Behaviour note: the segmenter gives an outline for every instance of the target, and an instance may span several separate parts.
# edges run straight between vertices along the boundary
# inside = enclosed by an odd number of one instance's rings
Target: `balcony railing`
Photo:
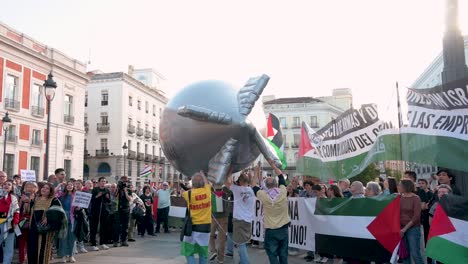
[[[89,154],[88,150],[86,149],[84,149],[84,158],[87,158]]]
[[[42,140],[38,139],[34,139],[34,137],[31,141],[31,145],[35,147],[41,147],[42,145]]]
[[[137,160],[142,161],[144,158],[144,153],[137,153]]]
[[[159,163],[162,164],[166,163],[165,162],[165,157],[160,157],[159,159]]]
[[[7,137],[7,142],[10,143],[17,143],[18,141],[18,136],[14,135],[12,135],[8,134]]]
[[[89,124],[88,123],[84,123],[85,132],[88,133],[89,129]]]
[[[136,131],[136,127],[133,125],[128,125],[127,130],[128,133],[130,134],[134,134]]]
[[[319,128],[319,127],[318,123],[312,123],[310,124],[311,128]]]
[[[32,106],[31,109],[31,114],[36,117],[42,117],[40,118],[44,117],[44,112],[45,112],[44,108],[37,106]]]
[[[96,156],[99,157],[104,157],[109,156],[109,150],[107,149],[103,149],[99,150],[96,150]]]
[[[74,124],[74,116],[70,115],[64,115],[64,123],[72,125]]]
[[[301,125],[299,124],[293,124],[291,127],[292,129],[296,129],[301,128]]]
[[[153,131],[152,135],[152,139],[153,141],[157,141],[159,138],[159,137],[158,133],[154,133]]]
[[[109,132],[110,128],[110,123],[97,123],[97,131],[101,133]]]
[[[137,128],[136,135],[139,136],[143,136],[144,134],[144,130],[141,128]]]
[[[108,101],[101,101],[101,106],[107,106],[108,105]]]
[[[145,161],[147,162],[151,162],[152,160],[152,155],[146,154],[145,157]]]
[[[152,135],[151,131],[146,130],[144,134],[144,135],[146,139],[150,139],[152,136]]]
[[[73,145],[71,144],[65,144],[64,147],[65,151],[73,151]]]
[[[136,158],[136,152],[134,151],[128,150],[127,158],[131,160],[137,159]]]
[[[20,102],[14,99],[6,98],[5,99],[5,108],[11,110],[15,111],[19,111],[20,109]]]
[[[159,157],[157,156],[153,156],[152,161],[152,163],[158,163],[159,161]]]
[[[298,148],[299,146],[299,144],[293,143],[292,145],[291,143],[291,148]]]

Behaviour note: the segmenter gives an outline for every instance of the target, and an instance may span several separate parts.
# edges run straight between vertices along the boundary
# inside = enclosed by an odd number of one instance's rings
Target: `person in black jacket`
[[[90,235],[90,239],[92,250],[97,251],[100,249],[97,247],[96,239],[96,235],[99,227],[100,241],[99,240],[100,248],[101,249],[106,250],[110,248],[104,244],[104,238],[106,237],[104,233],[107,220],[109,213],[108,208],[110,201],[110,195],[109,190],[105,187],[106,181],[105,177],[100,177],[98,180],[98,187],[93,189],[92,193],[91,204],[91,214]]]
[[[118,228],[120,228],[119,232],[120,238],[121,246],[127,247],[129,246],[127,241],[128,235],[128,231],[130,212],[130,201],[132,200],[132,196],[128,181],[129,181],[127,176],[122,176],[118,184],[117,189],[118,187],[117,196],[118,204],[117,213],[119,220],[119,224]],[[118,247],[118,241],[114,240],[114,247]],[[116,232],[116,230],[113,231]]]

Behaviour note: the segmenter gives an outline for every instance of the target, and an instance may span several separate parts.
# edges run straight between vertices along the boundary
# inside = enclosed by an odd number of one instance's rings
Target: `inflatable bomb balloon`
[[[169,101],[164,110],[160,127],[160,138],[163,151],[166,157],[176,169],[186,175],[190,176],[201,170],[208,172],[208,179],[215,184],[221,184],[231,167],[233,172],[237,172],[249,166],[261,153],[268,159],[274,160],[277,166],[281,166],[281,162],[260,131],[264,127],[265,117],[259,106],[254,108],[256,102],[259,98],[270,79],[266,74],[259,77],[249,79],[246,85],[239,90],[224,82],[213,80],[197,82],[186,87],[177,94]],[[254,117],[257,110],[261,118],[253,122],[249,116]]]

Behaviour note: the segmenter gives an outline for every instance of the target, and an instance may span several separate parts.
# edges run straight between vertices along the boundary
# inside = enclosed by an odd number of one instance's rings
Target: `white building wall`
[[[144,85],[130,76],[123,73],[114,73],[119,75],[119,77],[102,80],[92,80],[88,87],[88,101],[87,114],[90,127],[89,131],[87,135],[88,141],[87,149],[91,156],[87,158],[87,163],[90,168],[90,177],[98,177],[97,170],[100,163],[105,162],[111,165],[111,170],[110,181],[117,176],[128,175],[129,158],[125,160],[126,169],[124,174],[124,155],[122,147],[124,143],[130,140],[129,151],[137,151],[137,142],[140,143],[140,153],[145,153],[145,143],[148,147],[147,154],[160,157],[162,153],[159,140],[154,141],[152,136],[154,126],[154,132],[158,134],[159,128],[160,116],[167,100],[165,97],[157,93],[156,90]],[[134,183],[137,179],[138,173],[138,162],[140,165],[140,172],[146,165],[155,167],[155,175],[159,177],[158,168],[159,165],[152,159],[148,161],[142,160],[130,159],[131,165],[131,178]],[[128,133],[129,118],[132,118],[132,124],[137,130],[137,122],[141,122],[141,127],[145,132],[145,125],[148,124],[148,129],[151,133],[151,138],[140,137],[135,134]],[[99,133],[96,128],[96,124],[102,121],[100,117],[103,112],[107,113],[110,126],[110,131],[107,133]],[[96,149],[101,149],[100,142],[101,138],[107,138],[108,142],[109,157],[103,158],[95,158]],[[101,95],[104,90],[108,92],[109,98],[109,102],[108,106],[101,106]],[[132,106],[129,105],[129,96],[132,96]],[[138,109],[138,101],[140,102],[142,108]],[[148,114],[146,111],[146,102],[148,102]],[[153,146],[156,148],[153,154]],[[157,179],[151,178],[149,179],[154,181]],[[155,106],[153,115],[153,105]]]
[[[316,130],[321,128],[339,115],[344,111],[337,107],[323,102],[314,102],[312,103],[286,104],[270,104],[264,105],[264,110],[266,117],[271,113],[278,117],[281,123],[281,118],[286,118],[286,127],[282,128],[282,132],[286,139],[284,147],[288,165],[287,173],[291,175],[296,175],[295,167],[297,160],[297,155],[299,148],[299,142],[296,146],[294,143],[294,137],[295,135],[300,138],[301,129],[301,125],[303,121],[307,123],[311,126],[311,116],[317,116],[317,127],[312,128]],[[294,120],[295,117],[299,117],[299,126],[295,127]]]

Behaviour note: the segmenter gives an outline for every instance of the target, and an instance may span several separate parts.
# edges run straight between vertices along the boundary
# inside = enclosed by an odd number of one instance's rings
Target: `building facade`
[[[53,174],[54,170],[60,167],[65,169],[68,178],[81,178],[83,170],[83,144],[85,131],[83,126],[84,114],[84,97],[88,78],[86,74],[86,64],[80,62],[23,34],[0,22],[0,119],[8,112],[12,122],[5,140],[4,131],[0,131],[3,144],[6,139],[6,151],[5,156],[2,149],[2,166],[5,162],[5,169],[9,176],[20,173],[23,169],[36,171],[36,180],[43,180],[45,175]],[[50,71],[53,75],[57,86],[50,110],[46,108],[46,101],[42,85]],[[44,172],[45,152],[46,144],[49,144],[49,157],[48,172]],[[50,113],[50,142],[46,142],[47,128],[47,117]]]
[[[109,181],[113,182],[119,177],[125,175],[130,177],[131,181],[138,185],[148,181],[166,180],[168,175],[174,175],[174,171],[164,157],[159,140],[158,131],[162,113],[167,100],[158,86],[148,86],[156,82],[144,84],[138,76],[151,76],[158,79],[156,83],[164,80],[161,76],[153,75],[151,68],[146,71],[135,70],[130,65],[128,73],[121,72],[109,73],[89,73],[91,79],[88,85],[85,104],[86,114],[84,123],[86,128],[85,155],[85,162],[84,169],[86,178],[97,178],[101,176],[107,177]],[[148,165],[154,173],[147,177],[139,177],[140,173],[144,170]],[[124,156],[123,146],[125,142],[128,148],[128,153]]]
[[[442,84],[442,73],[444,69],[444,64],[443,53],[440,53],[427,67],[410,87],[415,88],[428,88],[437,86]],[[468,65],[468,36],[464,36],[464,42],[465,60]]]
[[[267,118],[270,113],[278,117],[282,128],[284,147],[284,152],[286,156],[288,166],[285,171],[289,175],[296,175],[296,163],[298,156],[300,141],[301,128],[302,122],[306,122],[309,126],[315,130],[319,129],[351,107],[352,103],[352,95],[349,88],[345,97],[340,88],[340,97],[335,100],[339,103],[339,107],[330,103],[334,101],[333,96],[327,97],[328,103],[324,100],[310,97],[280,98],[277,99],[273,96],[263,96],[263,108]]]

